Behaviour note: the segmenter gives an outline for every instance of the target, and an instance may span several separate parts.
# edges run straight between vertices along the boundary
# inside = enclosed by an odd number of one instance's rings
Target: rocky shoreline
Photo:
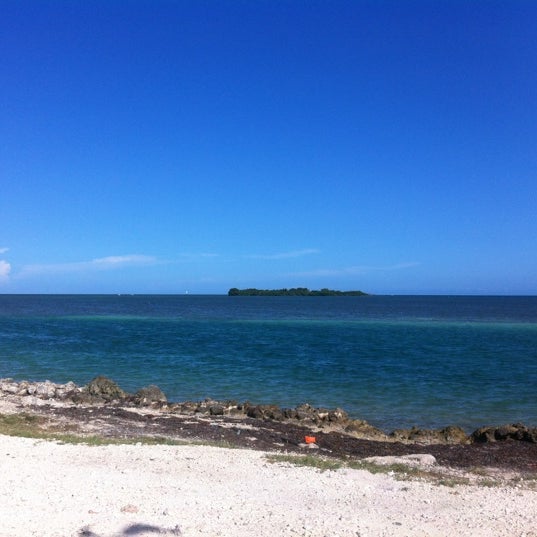
[[[304,404],[292,409],[283,409],[274,405],[256,405],[246,402],[205,400],[198,402],[170,402],[157,386],[144,387],[133,394],[126,393],[114,381],[102,376],[94,378],[87,386],[78,386],[74,383],[59,384],[48,381],[35,382],[0,379],[0,414],[5,413],[7,404],[11,413],[28,413],[46,417],[47,426],[50,430],[75,432],[121,438],[147,436],[214,442],[233,446],[276,451],[302,452],[313,449],[324,455],[343,458],[361,458],[375,456],[409,455],[426,452],[435,456],[441,465],[461,468],[491,467],[505,469],[525,474],[537,475],[537,429],[518,424],[479,428],[469,435],[456,425],[434,430],[414,428],[394,431],[388,434],[361,420],[351,419],[344,410],[317,408]],[[305,436],[314,436],[315,442],[305,443]]]

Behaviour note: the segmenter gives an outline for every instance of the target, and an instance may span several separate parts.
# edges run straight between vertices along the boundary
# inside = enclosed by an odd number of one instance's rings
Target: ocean
[[[345,409],[353,418],[363,419],[388,432],[396,428],[415,426],[433,428],[456,424],[469,432],[481,426],[520,422],[537,427],[537,297],[448,296],[282,297],[232,297],[217,295],[0,295],[0,377],[85,384],[101,373],[115,380],[123,389],[133,392],[149,384],[157,384],[172,401],[214,399],[276,404],[287,408],[306,402],[314,406]]]

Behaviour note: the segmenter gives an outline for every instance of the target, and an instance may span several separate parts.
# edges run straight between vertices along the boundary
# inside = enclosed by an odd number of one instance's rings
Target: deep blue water
[[[341,407],[357,418],[362,418],[387,431],[408,426],[439,427],[455,423],[470,431],[482,425],[520,421],[537,427],[537,297],[370,296],[366,297],[284,297],[57,295],[0,295],[0,377],[86,384],[97,374],[108,375],[129,392],[152,383],[159,385],[171,400],[232,399],[291,406],[306,402],[316,406]]]

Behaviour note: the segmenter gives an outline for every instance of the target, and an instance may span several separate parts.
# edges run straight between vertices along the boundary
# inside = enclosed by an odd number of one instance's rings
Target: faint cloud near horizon
[[[157,257],[135,254],[127,255],[109,256],[86,261],[67,263],[27,265],[21,268],[20,276],[34,275],[39,274],[48,274],[91,271],[96,270],[110,270],[132,266],[141,266],[154,265],[158,263]]]
[[[11,264],[4,260],[0,260],[0,283],[5,282],[9,279],[9,277],[11,270]]]
[[[320,253],[320,250],[316,249],[301,249],[303,250],[298,250],[286,252],[282,252],[271,254],[255,254],[245,255],[244,257],[252,259],[277,260],[282,259],[295,258]]]
[[[0,283],[6,283],[9,279],[10,274],[11,270],[11,265],[8,261],[4,260],[0,260]],[[5,247],[1,247],[3,248],[0,248],[0,255],[8,252],[9,248]]]
[[[186,252],[188,253],[183,253],[179,254],[180,259],[181,261],[188,260],[204,259],[215,258],[220,257],[220,254],[207,252],[205,253],[190,253]]]
[[[108,256],[85,261],[80,261],[65,263],[29,264],[21,267],[17,274],[17,278],[20,279],[41,275],[84,273],[116,270],[129,267],[143,267],[181,263],[202,259],[218,258],[220,254],[208,253],[184,253],[178,255],[175,260],[166,260],[160,259],[154,256],[139,254],[117,255]],[[9,271],[10,267],[0,267],[0,278],[3,272]]]
[[[419,266],[420,262],[404,262],[386,266],[363,265],[359,265],[333,269],[320,269],[296,273],[293,273],[294,276],[308,277],[315,276],[329,276],[362,275],[373,272],[394,271],[407,269]]]

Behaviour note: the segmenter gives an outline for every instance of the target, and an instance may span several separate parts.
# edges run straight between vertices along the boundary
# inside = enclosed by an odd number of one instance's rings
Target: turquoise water
[[[520,421],[537,426],[537,297],[292,297],[29,295],[0,295],[0,377],[85,383],[98,374],[106,374],[130,392],[150,383],[158,384],[171,400],[229,399],[294,406],[306,401],[315,406],[342,407],[351,414],[386,430],[408,426],[439,427],[454,423],[470,430],[482,425]]]

